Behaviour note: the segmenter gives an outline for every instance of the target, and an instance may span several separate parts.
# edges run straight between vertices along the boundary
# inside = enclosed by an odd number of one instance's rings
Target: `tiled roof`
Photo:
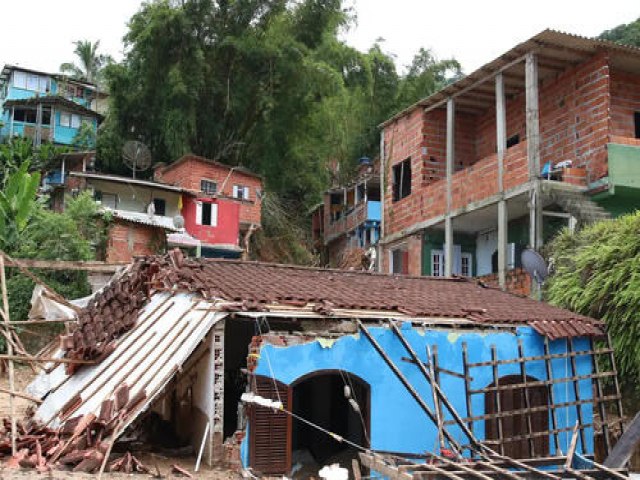
[[[232,260],[184,259],[178,249],[166,255],[138,258],[128,271],[98,294],[81,315],[67,355],[77,358],[98,358],[108,351],[110,342],[133,326],[138,311],[154,292],[171,290],[194,292],[206,298],[227,300],[232,303],[224,308],[228,311],[254,310],[261,311],[272,305],[311,307],[317,313],[331,315],[335,309],[359,310],[422,318],[457,319],[488,325],[527,325],[551,339],[581,336],[599,336],[604,332],[601,322],[537,301],[483,286],[476,281],[458,278],[448,279],[391,275],[363,272],[309,268]]]

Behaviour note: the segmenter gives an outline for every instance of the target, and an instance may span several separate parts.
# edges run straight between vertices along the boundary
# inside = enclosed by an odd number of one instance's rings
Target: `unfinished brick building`
[[[547,30],[517,46],[471,74],[401,112],[382,124],[381,159],[381,182],[383,186],[382,252],[381,267],[386,272],[441,276],[488,276],[501,285],[525,290],[528,286],[518,279],[520,251],[528,246],[539,249],[559,228],[596,220],[635,209],[640,203],[640,49]]]

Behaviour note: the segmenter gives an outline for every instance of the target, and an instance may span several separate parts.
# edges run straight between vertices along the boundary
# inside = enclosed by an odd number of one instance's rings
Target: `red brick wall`
[[[515,294],[527,296],[531,294],[531,277],[523,270],[519,268],[517,269],[506,271],[506,281],[505,285],[507,291]],[[478,279],[490,286],[498,288],[499,286],[498,274],[496,273],[478,277]]]
[[[621,137],[634,138],[635,136],[634,112],[640,111],[640,76],[630,74],[614,68],[611,72],[611,127],[612,135]],[[630,144],[636,144],[634,141]]]
[[[390,273],[390,257],[393,250],[400,248],[408,250],[408,274],[414,276],[418,276],[422,275],[422,250],[423,242],[421,234],[414,234],[397,243],[385,246],[382,252],[382,256],[380,260],[382,273]]]
[[[109,229],[106,258],[106,262],[130,262],[134,256],[146,255],[150,255],[158,253],[157,247],[164,247],[166,237],[163,229],[130,222],[127,222],[116,219]]]
[[[548,161],[556,162],[571,159],[574,167],[586,167],[588,182],[607,176],[606,145],[609,139],[609,109],[610,105],[608,56],[600,53],[578,66],[542,83],[539,94],[541,149],[541,166]],[[446,209],[445,163],[446,159],[446,113],[444,109],[424,113],[422,108],[418,108],[384,128],[385,148],[388,159],[385,168],[386,187],[385,196],[385,235],[397,233],[421,221],[444,214]],[[497,193],[496,125],[495,109],[491,108],[484,115],[476,116],[458,112],[456,118],[456,171],[453,177],[452,208],[456,209],[488,197]],[[507,100],[507,136],[519,135],[520,143],[508,149],[506,154],[504,183],[507,190],[526,182],[528,178],[526,147],[525,104],[524,90],[517,97]],[[412,194],[397,202],[392,202],[392,166],[408,158],[412,159]],[[620,90],[630,97],[634,106],[640,101],[640,93],[630,93],[633,86],[620,75]],[[629,134],[629,121],[627,117],[625,128],[620,127],[619,132]]]
[[[218,196],[232,197],[234,185],[240,185],[249,187],[249,200],[232,200],[240,204],[240,223],[261,225],[261,200],[257,195],[257,191],[263,192],[262,180],[258,177],[234,170],[226,181],[231,167],[214,163],[201,157],[193,156],[187,156],[181,159],[179,165],[159,168],[154,172],[154,180],[178,186],[198,192],[200,191],[200,180],[205,179],[216,182],[218,187]],[[220,190],[224,184],[224,189]]]

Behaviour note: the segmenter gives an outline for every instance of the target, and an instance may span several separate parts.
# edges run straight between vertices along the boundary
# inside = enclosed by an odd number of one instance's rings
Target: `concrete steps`
[[[549,197],[565,211],[570,213],[582,223],[591,223],[612,218],[610,213],[593,201],[584,191],[563,189],[554,189],[549,193]]]

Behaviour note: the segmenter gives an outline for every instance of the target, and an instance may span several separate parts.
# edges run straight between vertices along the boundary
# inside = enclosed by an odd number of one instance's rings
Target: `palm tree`
[[[75,79],[85,81],[92,83],[98,83],[100,80],[100,74],[103,67],[112,61],[112,58],[108,55],[97,54],[100,43],[99,39],[94,43],[87,40],[79,40],[74,42],[75,48],[74,53],[79,61],[79,66],[75,63],[63,63],[60,67],[61,72],[69,74]]]

